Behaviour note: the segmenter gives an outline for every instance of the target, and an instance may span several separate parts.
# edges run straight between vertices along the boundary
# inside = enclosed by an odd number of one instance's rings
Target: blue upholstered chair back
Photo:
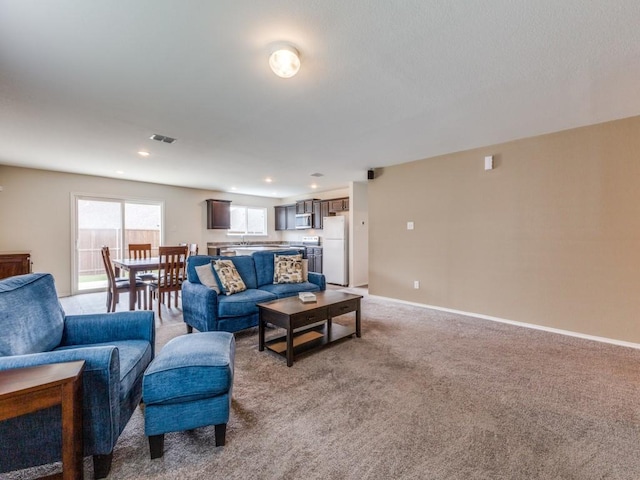
[[[58,299],[52,275],[47,273],[34,273],[7,278],[0,281],[0,330],[2,334],[0,338],[0,356],[8,356],[28,354],[50,351],[59,345],[63,334],[65,314]]]

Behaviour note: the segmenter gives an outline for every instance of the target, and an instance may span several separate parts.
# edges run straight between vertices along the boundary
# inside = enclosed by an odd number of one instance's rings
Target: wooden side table
[[[69,362],[0,371],[0,421],[29,413],[60,404],[62,411],[62,456],[63,470],[62,474],[46,478],[61,478],[65,480],[83,480],[82,396],[82,374],[85,362],[81,360]]]

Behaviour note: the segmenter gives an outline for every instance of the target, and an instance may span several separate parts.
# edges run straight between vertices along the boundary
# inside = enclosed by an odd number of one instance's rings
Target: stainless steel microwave
[[[312,213],[304,213],[302,214],[296,214],[295,219],[295,229],[312,229]]]

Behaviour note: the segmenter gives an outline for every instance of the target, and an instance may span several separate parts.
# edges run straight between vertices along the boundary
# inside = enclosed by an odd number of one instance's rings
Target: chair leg
[[[93,455],[94,475],[94,479],[99,479],[106,478],[110,472],[113,456],[113,452],[105,455]]]
[[[111,312],[112,297],[112,293],[109,289],[107,292],[107,303],[106,301],[107,312]]]
[[[153,435],[148,437],[150,452],[151,459],[159,458],[163,456],[164,440],[164,434],[160,434],[158,435]]]
[[[111,296],[110,309],[107,311],[111,312],[115,312],[116,308],[116,304],[118,303],[118,292],[116,291],[117,292],[113,292]]]
[[[192,326],[187,324],[187,333],[189,334],[193,332],[193,328]]]

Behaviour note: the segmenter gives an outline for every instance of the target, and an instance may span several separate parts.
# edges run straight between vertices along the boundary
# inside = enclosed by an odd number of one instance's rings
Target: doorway
[[[152,256],[157,255],[162,235],[163,203],[125,199],[92,197],[76,195],[75,200],[75,240],[73,278],[73,294],[103,290],[107,285],[107,279],[102,260],[101,249],[103,245],[108,246],[112,258],[126,258],[129,243],[150,243],[152,248]]]

